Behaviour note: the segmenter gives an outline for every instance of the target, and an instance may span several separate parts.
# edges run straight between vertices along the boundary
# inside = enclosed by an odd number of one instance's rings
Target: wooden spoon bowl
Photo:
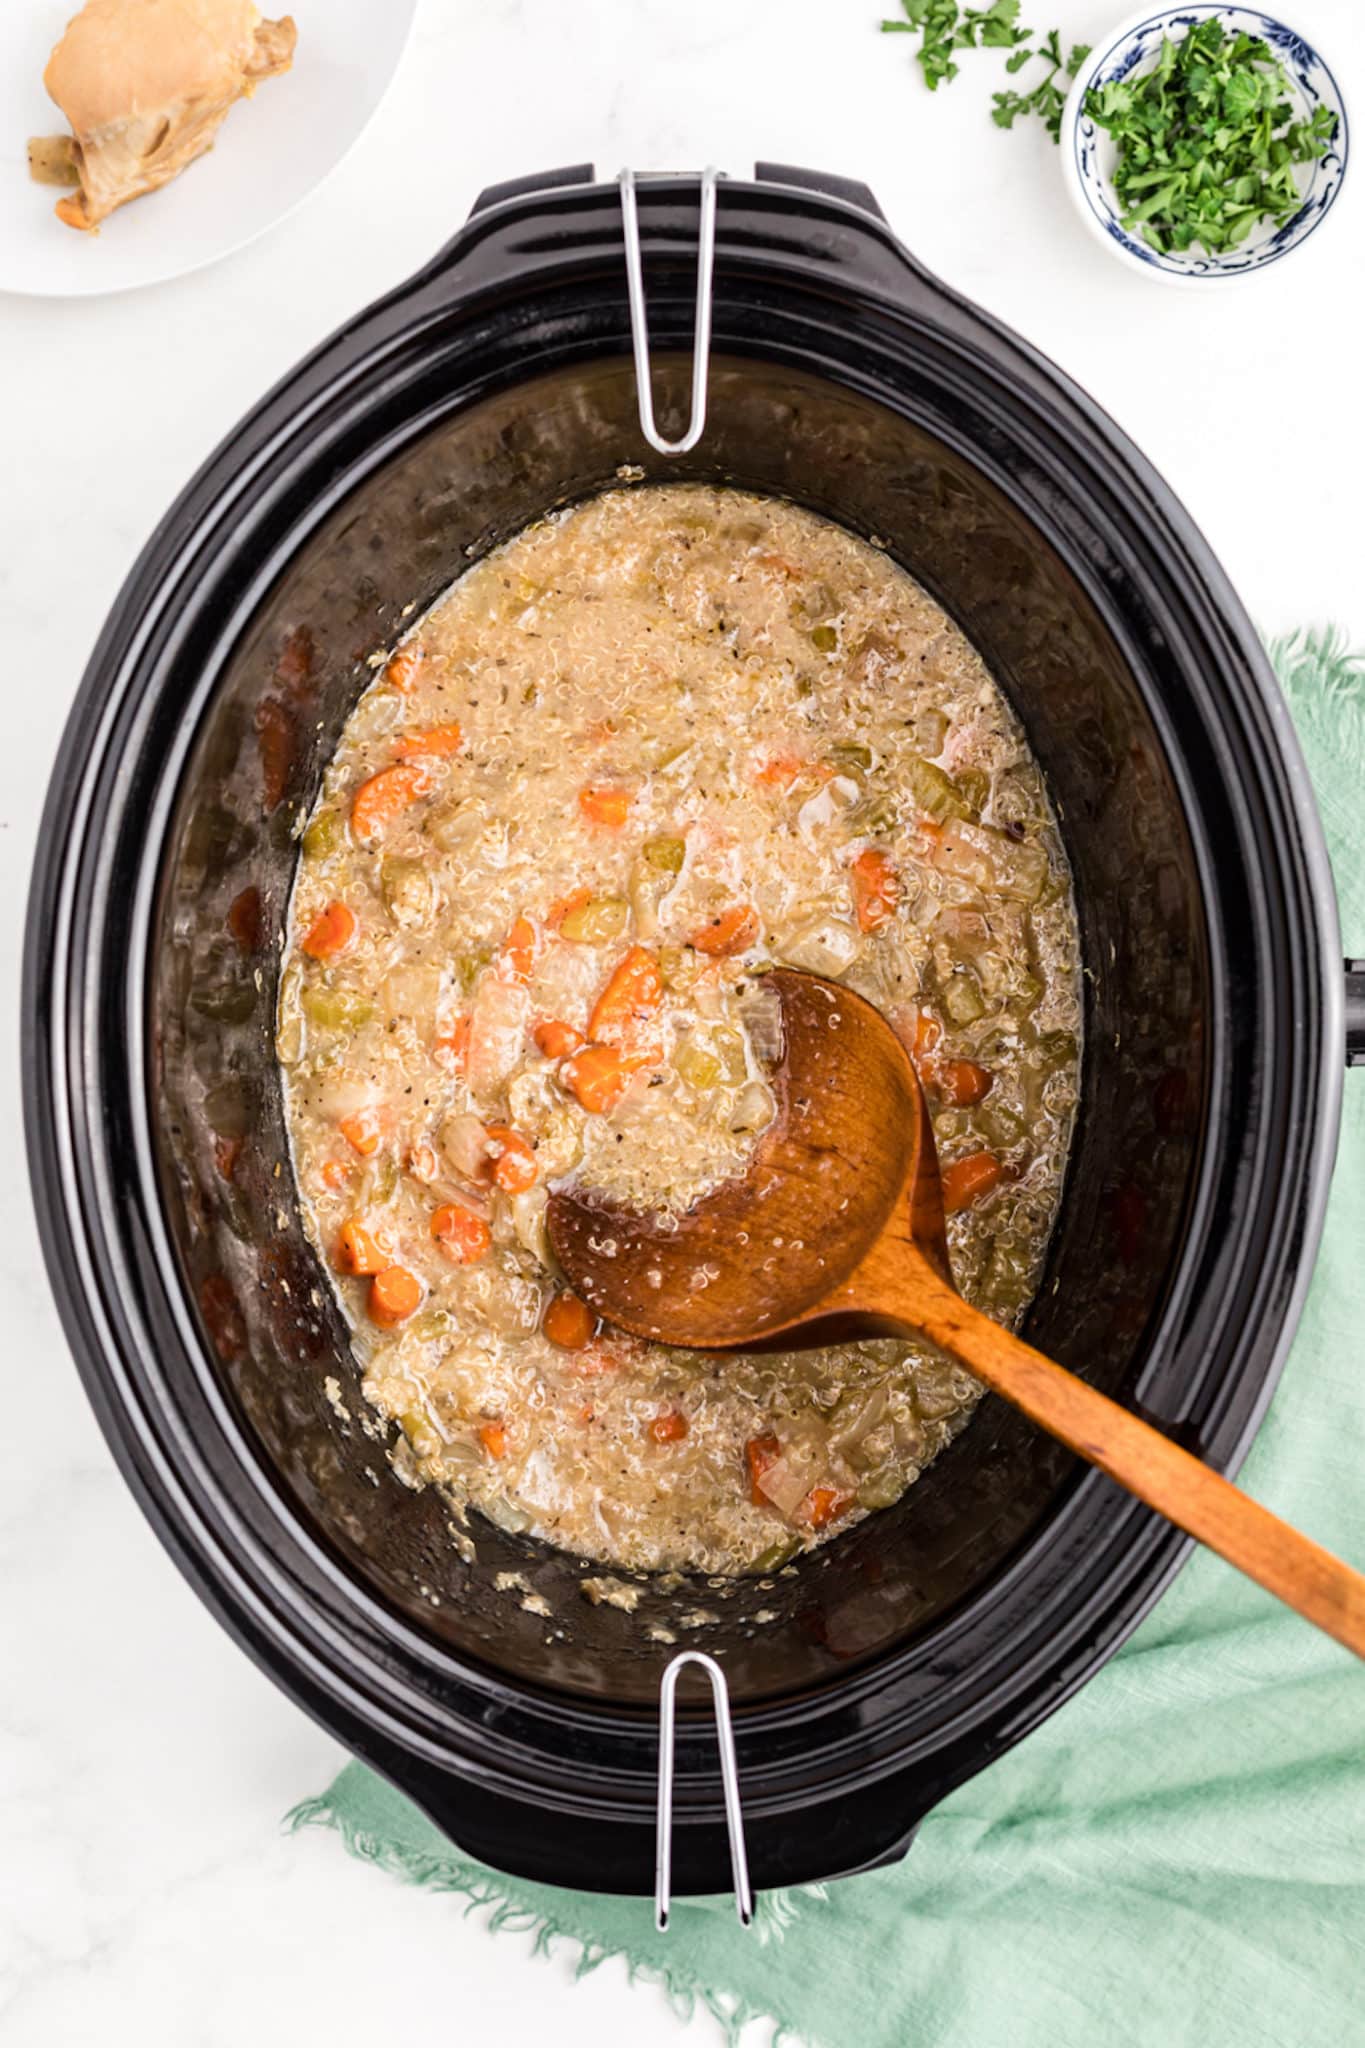
[[[926,1336],[1060,1440],[1356,1652],[1365,1657],[1365,1578],[1266,1510],[1157,1430],[980,1313],[955,1292],[947,1250],[941,1187],[932,1125],[913,1062],[882,1015],[859,995],[818,977],[781,968],[766,978],[782,1013],[782,1051],[770,1077],[777,1110],[742,1176],[723,1183],[679,1218],[624,1208],[575,1185],[552,1190],[546,1218],[555,1255],[578,1294],[599,1316],[640,1337],[706,1351],[806,1348],[868,1336]]]

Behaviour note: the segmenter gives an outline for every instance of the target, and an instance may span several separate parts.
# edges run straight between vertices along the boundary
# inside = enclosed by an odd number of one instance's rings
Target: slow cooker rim
[[[1164,1581],[1164,1577],[1169,1577],[1169,1573],[1179,1567],[1179,1562],[1183,1553],[1187,1547],[1180,1538],[1175,1538],[1175,1553],[1169,1562],[1169,1567],[1163,1570],[1159,1581],[1153,1581],[1148,1588],[1148,1594],[1142,1603],[1142,1612],[1150,1603],[1150,1599],[1154,1599],[1160,1590],[1160,1586]],[[1328,1003],[1324,1008],[1324,1024],[1322,1024],[1322,1049],[1324,1049],[1324,1066],[1332,1075],[1336,1075],[1336,1083],[1340,1084],[1340,1076],[1333,1065],[1328,1066],[1328,1059],[1330,1059],[1330,1055],[1328,1055],[1328,1026],[1330,1026],[1330,997],[1328,997]],[[1324,972],[1324,987],[1330,991],[1336,992],[1336,1000],[1340,1005],[1340,992],[1336,987],[1336,983],[1327,978]],[[98,670],[96,670],[96,664],[92,664],[92,674],[90,674],[90,684],[92,684],[92,694],[94,694],[94,685],[98,680]],[[1269,1374],[1267,1374],[1267,1383],[1262,1393],[1269,1402],[1269,1393],[1271,1393],[1271,1384],[1269,1384]],[[1311,847],[1314,835],[1311,828],[1304,837]],[[555,1696],[555,1703],[559,1708],[563,1708],[563,1696]],[[752,1711],[755,1716],[763,1715],[763,1708],[759,1707]],[[1322,872],[1326,872],[1326,856],[1322,855]],[[1206,574],[1209,567],[1209,562],[1206,558],[1203,564],[1203,570]],[[53,791],[53,804],[57,799],[57,791]],[[850,1683],[845,1679],[837,1679],[837,1683]],[[750,1710],[745,1710],[745,1721],[749,1716]],[[884,1675],[878,1668],[878,1679]],[[1302,1284],[1306,1284],[1306,1276],[1302,1276]],[[1271,712],[1276,710],[1271,701]],[[1248,1428],[1244,1434],[1250,1433],[1250,1424]],[[35,935],[31,927],[31,939]],[[1050,1700],[1047,1705],[1054,1704],[1054,1700]],[[29,1049],[29,1051],[33,1051],[33,1043]],[[31,1073],[33,1073],[33,1063],[31,1063]],[[31,1104],[33,1104],[33,1094],[31,1094]],[[1283,723],[1283,715],[1281,715],[1281,723]],[[31,1006],[27,1006],[27,1007],[31,1013]],[[35,1116],[40,1113],[35,1110]],[[145,563],[138,568],[145,567]],[[98,655],[96,655],[96,662],[98,662]],[[47,1239],[47,1233],[45,1233],[45,1239]],[[1070,390],[1067,394],[1070,395]],[[1207,555],[1207,550],[1204,554]],[[137,570],[134,574],[137,575]],[[84,691],[81,695],[84,696]],[[1309,822],[1312,823],[1312,818]],[[37,884],[34,888],[37,889]],[[37,901],[37,896],[34,900]],[[354,1585],[354,1580],[351,1584]],[[1133,1619],[1136,1620],[1136,1615]]]

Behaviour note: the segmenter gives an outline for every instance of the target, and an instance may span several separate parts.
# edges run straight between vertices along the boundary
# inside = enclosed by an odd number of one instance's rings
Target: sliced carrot
[[[825,1527],[851,1507],[855,1498],[854,1493],[829,1486],[816,1486],[805,1498],[798,1513],[798,1518],[817,1530]]]
[[[687,1436],[689,1427],[687,1417],[678,1410],[666,1410],[655,1416],[648,1425],[648,1432],[653,1441],[662,1445],[679,1441]]]
[[[500,950],[497,963],[500,970],[511,978],[523,982],[528,981],[532,973],[538,948],[538,934],[530,919],[523,914],[515,920]]]
[[[555,1295],[545,1310],[542,1326],[545,1336],[559,1348],[580,1352],[591,1342],[598,1322],[590,1309],[576,1296],[566,1291]]]
[[[590,901],[594,892],[590,887],[584,886],[552,902],[546,913],[546,924],[557,930],[571,910],[581,908]]]
[[[478,1430],[480,1440],[489,1456],[495,1460],[500,1460],[505,1456],[507,1449],[507,1434],[505,1426],[501,1420],[493,1420],[481,1425]]]
[[[757,912],[750,904],[733,905],[719,913],[691,935],[688,943],[696,950],[712,957],[727,957],[744,951],[754,943],[759,934],[759,920]]]
[[[389,1255],[374,1234],[367,1230],[357,1217],[352,1217],[343,1225],[338,1237],[335,1256],[335,1262],[341,1271],[356,1275],[371,1276],[380,1272],[390,1263]]]
[[[335,1158],[328,1158],[321,1167],[319,1177],[324,1187],[331,1191],[338,1191],[345,1187],[350,1180],[352,1169],[342,1160]]]
[[[637,1068],[614,1047],[588,1044],[561,1065],[559,1079],[589,1113],[608,1114],[621,1100]]]
[[[781,1454],[781,1446],[776,1434],[766,1432],[748,1441],[745,1446],[745,1454],[750,1480],[750,1497],[755,1505],[770,1505],[760,1483],[762,1477]]]
[[[437,1037],[433,1046],[433,1056],[439,1065],[448,1072],[455,1074],[463,1073],[467,1062],[471,1030],[471,1019],[466,1015],[457,1019],[446,1032]]]
[[[564,1021],[556,1019],[544,1019],[535,1025],[533,1032],[534,1041],[542,1055],[551,1060],[560,1060],[579,1050],[585,1044],[584,1035]]]
[[[418,1180],[428,1185],[436,1178],[439,1166],[436,1151],[428,1142],[418,1142],[410,1147],[408,1155],[408,1171]]]
[[[381,1143],[382,1125],[378,1111],[372,1108],[366,1108],[339,1119],[338,1129],[357,1153],[365,1157],[373,1156]]]
[[[589,1019],[588,1036],[595,1043],[616,1046],[629,1060],[653,1064],[663,1059],[663,1046],[657,1020],[663,1003],[664,989],[657,956],[642,945],[632,945],[613,971],[601,993]]]
[[[445,1256],[455,1264],[473,1264],[485,1257],[491,1246],[491,1232],[484,1220],[462,1204],[444,1204],[433,1213],[430,1229]]]
[[[858,855],[851,867],[856,918],[860,929],[866,933],[875,932],[890,921],[901,899],[901,885],[898,873],[889,856],[881,849],[869,847]]]
[[[522,1192],[533,1185],[537,1177],[537,1168],[533,1150],[526,1140],[508,1126],[490,1125],[485,1128],[492,1159],[491,1175],[495,1184],[507,1193]]]
[[[395,743],[395,751],[401,759],[448,758],[458,753],[463,745],[462,729],[458,722],[450,722],[418,733],[399,737]]]
[[[391,1327],[409,1318],[420,1305],[422,1298],[422,1284],[411,1271],[401,1265],[389,1265],[372,1277],[367,1304],[367,1311],[371,1320],[382,1327]]]
[[[944,1102],[959,1107],[970,1107],[982,1101],[993,1087],[994,1075],[974,1061],[963,1059],[943,1061],[934,1066],[930,1075],[931,1085]]]
[[[262,920],[262,903],[259,889],[252,884],[237,895],[230,906],[227,919],[228,930],[244,954],[252,954],[260,947]]]
[[[430,767],[425,761],[393,764],[359,785],[353,800],[351,818],[353,831],[362,839],[377,836],[387,829],[412,803],[429,793],[432,786]]]
[[[583,815],[593,823],[613,828],[621,828],[626,822],[633,802],[630,790],[615,786],[599,785],[584,787],[579,794],[579,805]]]
[[[945,1213],[951,1214],[962,1210],[985,1198],[998,1186],[1002,1177],[1001,1161],[990,1151],[982,1151],[953,1162],[942,1172],[942,1189]]]
[[[415,689],[424,657],[421,647],[417,643],[411,642],[396,651],[385,666],[384,681],[401,694],[408,695]]]
[[[303,951],[311,957],[321,959],[333,957],[346,949],[353,939],[357,928],[357,919],[347,905],[339,901],[332,901],[320,912],[301,943]]]

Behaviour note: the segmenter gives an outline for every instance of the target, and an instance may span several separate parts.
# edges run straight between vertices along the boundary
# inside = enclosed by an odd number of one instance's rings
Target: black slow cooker
[[[702,479],[787,496],[886,546],[956,617],[1007,689],[1047,775],[1076,873],[1088,991],[1083,1107],[1047,1271],[1026,1335],[1226,1470],[1236,1467],[1265,1408],[1310,1275],[1336,1137],[1346,1017],[1331,879],[1301,759],[1264,653],[1204,541],[1159,479],[1101,411],[1033,350],[929,276],[894,240],[865,189],[779,166],[720,186],[708,427],[690,455],[656,455],[638,426],[619,192],[583,167],[485,193],[465,228],[425,270],[343,328],[269,394],[190,483],[138,560],[92,656],[48,802],[31,901],[24,999],[29,1146],[44,1247],[69,1338],[114,1453],[165,1543],[213,1610],[280,1685],[471,1852],[512,1872],[609,1891],[648,1892],[653,1876],[658,1681],[676,1642],[711,1651],[729,1681],[754,1882],[765,1887],[845,1873],[899,1856],[933,1803],[1034,1726],[1114,1652],[1181,1563],[1185,1540],[993,1399],[907,1496],[771,1583],[644,1585],[634,1615],[583,1599],[583,1562],[475,1521],[469,1561],[451,1543],[442,1498],[399,1484],[295,1205],[271,1043],[280,943],[299,827],[373,655],[470,562],[538,515],[622,478]],[[643,182],[639,201],[660,418],[686,417],[699,223],[695,178]],[[675,1807],[675,1888],[723,1888],[730,1869],[710,1714],[684,1686]],[[494,1586],[510,1570],[544,1597],[548,1619]],[[1365,1046],[1361,982],[1353,983],[1353,1046]]]

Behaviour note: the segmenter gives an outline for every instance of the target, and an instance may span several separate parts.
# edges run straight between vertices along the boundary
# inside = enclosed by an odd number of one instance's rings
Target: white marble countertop
[[[91,641],[139,546],[180,485],[249,404],[314,341],[437,249],[487,182],[567,162],[747,171],[757,155],[863,176],[922,259],[1056,357],[1114,413],[1183,494],[1265,629],[1338,617],[1365,639],[1359,504],[1365,465],[1360,336],[1365,325],[1365,167],[1348,180],[1339,215],[1301,256],[1226,296],[1162,291],[1109,260],[1073,215],[1045,134],[994,130],[986,112],[996,66],[968,60],[954,88],[930,98],[910,69],[908,41],[876,34],[877,0],[557,0],[426,0],[409,53],[374,125],[333,180],[290,221],[235,258],[167,287],[81,304],[0,299],[5,488],[0,507],[0,588],[9,737],[0,774],[0,963],[16,991],[23,903],[45,781]],[[682,2031],[660,1996],[608,1965],[571,1989],[566,1961],[532,1961],[520,1936],[490,1937],[451,1900],[414,1893],[347,1859],[330,1834],[280,1835],[282,1812],[326,1782],[340,1754],[227,1640],[168,1562],[114,1470],[71,1368],[41,1266],[24,1175],[17,1092],[16,1003],[7,1004],[0,1260],[10,1322],[8,1439],[0,1522],[0,2026],[6,2048],[283,2048],[306,2035],[344,2047],[389,2037],[399,2008],[512,2044],[667,2043]],[[1353,0],[1293,0],[1292,19],[1321,42],[1359,119],[1365,119],[1365,14]],[[1045,13],[1076,40],[1110,25],[1118,6],[1071,0]],[[304,35],[323,0],[296,0]]]

